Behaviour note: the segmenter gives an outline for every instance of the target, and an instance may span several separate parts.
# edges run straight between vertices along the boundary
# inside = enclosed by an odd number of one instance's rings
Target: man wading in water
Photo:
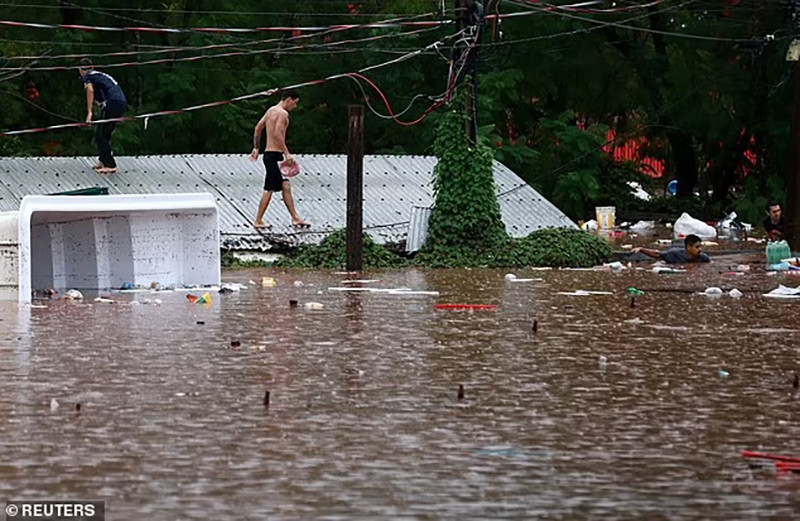
[[[287,165],[295,164],[295,160],[289,151],[285,141],[286,133],[289,123],[289,114],[299,103],[299,95],[292,90],[283,92],[281,101],[268,109],[255,127],[253,139],[253,149],[250,155],[251,161],[257,161],[261,132],[266,126],[267,138],[266,150],[262,156],[266,171],[263,194],[259,206],[254,225],[256,229],[271,229],[271,224],[263,222],[263,217],[271,200],[272,192],[282,192],[284,202],[290,214],[295,227],[311,227],[310,223],[305,222],[297,213],[291,193],[290,181],[282,176],[279,163],[284,160]]]

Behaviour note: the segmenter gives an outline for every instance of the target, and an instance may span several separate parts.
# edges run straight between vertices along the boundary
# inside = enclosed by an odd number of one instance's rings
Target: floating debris
[[[206,293],[199,297],[191,294],[187,294],[186,297],[191,303],[202,304],[212,304],[212,298],[209,292]],[[157,303],[160,304],[160,301]]]

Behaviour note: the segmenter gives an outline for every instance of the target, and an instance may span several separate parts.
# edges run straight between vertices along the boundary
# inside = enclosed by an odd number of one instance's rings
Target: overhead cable
[[[393,33],[358,39],[344,40],[325,43],[299,45],[288,47],[277,47],[247,51],[236,51],[223,53],[193,56],[178,58],[164,58],[152,60],[104,64],[94,64],[95,68],[103,69],[133,67],[138,67],[157,64],[192,62],[204,60],[242,56],[250,56],[277,53],[302,49],[325,49],[355,43],[402,37],[436,31],[436,27],[398,33]],[[65,66],[25,67],[0,67],[0,71],[57,71],[76,70],[81,69],[81,65]]]
[[[133,116],[105,119],[88,122],[64,124],[45,127],[0,132],[0,136],[8,136],[47,132],[57,130],[86,127],[111,122],[124,122],[142,120],[146,123],[152,118],[175,115],[216,107],[228,105],[255,98],[273,95],[281,91],[304,88],[309,86],[318,85],[341,78],[346,78],[350,74],[358,73],[359,74],[398,63],[422,54],[436,48],[454,37],[460,36],[461,31],[455,33],[405,55],[388,61],[365,67],[353,72],[338,74],[321,79],[266,90],[240,96],[226,100],[216,101],[194,106],[186,107],[181,109],[161,111]]]

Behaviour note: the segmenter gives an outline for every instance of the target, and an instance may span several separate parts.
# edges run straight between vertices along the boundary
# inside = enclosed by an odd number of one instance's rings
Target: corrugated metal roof
[[[118,157],[119,172],[111,176],[100,176],[90,169],[96,159],[88,157],[53,158],[0,158],[0,211],[17,210],[22,197],[29,194],[47,194],[96,186],[107,187],[110,194],[208,192],[214,194],[220,211],[221,238],[226,247],[266,251],[285,246],[320,242],[328,233],[346,226],[346,155],[296,155],[303,172],[292,180],[292,189],[298,213],[314,225],[310,230],[294,230],[280,194],[274,194],[265,219],[274,225],[269,235],[251,227],[262,193],[264,169],[262,161],[252,162],[244,155],[172,155],[157,156]],[[413,207],[430,208],[433,203],[432,179],[436,158],[431,156],[381,156],[365,156],[364,163],[364,228],[378,243],[406,241]],[[494,162],[494,175],[503,219],[510,236],[521,237],[544,227],[577,227],[566,216],[502,164]]]
[[[424,207],[414,206],[411,211],[410,219],[407,236],[405,252],[410,253],[415,252],[421,249],[424,245],[427,239],[429,222],[432,211],[432,207]]]

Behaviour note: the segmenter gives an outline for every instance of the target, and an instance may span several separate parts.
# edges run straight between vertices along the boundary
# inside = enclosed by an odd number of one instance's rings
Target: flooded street
[[[184,293],[111,294],[122,302],[160,298],[162,306],[43,301],[44,310],[0,302],[0,496],[9,499],[105,499],[108,519],[490,519],[796,519],[800,508],[800,475],[776,475],[772,469],[751,469],[739,452],[749,449],[798,456],[800,394],[792,386],[800,342],[799,300],[768,299],[760,295],[782,284],[797,287],[800,276],[768,276],[761,267],[762,256],[724,258],[681,274],[661,275],[648,271],[605,272],[516,270],[516,276],[543,280],[512,282],[499,270],[407,270],[361,274],[357,277],[378,280],[359,287],[438,291],[438,296],[331,290],[355,275],[268,269],[224,272],[223,280],[248,286],[238,294],[214,294],[211,306],[188,303]],[[434,304],[497,304],[495,311],[435,310]],[[742,299],[698,295],[708,286],[742,290]],[[754,269],[744,275],[724,274],[728,266],[751,261]],[[577,296],[558,294],[578,289],[613,293]],[[632,309],[628,286],[645,290]],[[275,277],[276,287],[261,287],[262,277]],[[305,310],[306,302],[321,302],[323,310]]]

